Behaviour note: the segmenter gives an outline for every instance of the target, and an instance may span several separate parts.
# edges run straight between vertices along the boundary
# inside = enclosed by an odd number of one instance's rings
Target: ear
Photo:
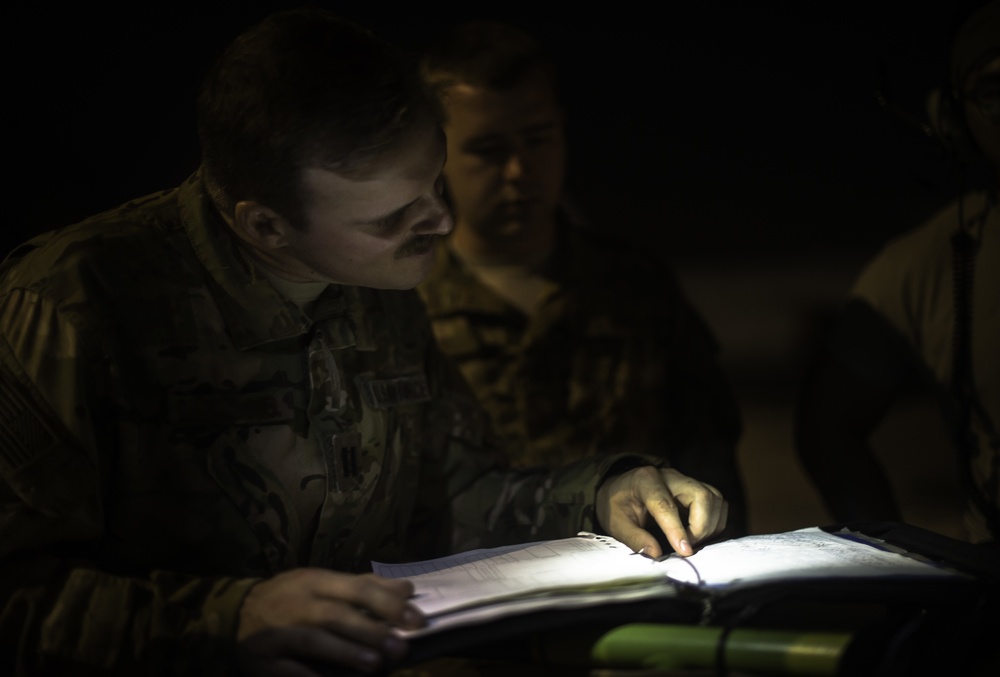
[[[288,245],[288,234],[291,229],[291,225],[281,214],[262,204],[254,201],[239,201],[235,207],[232,226],[238,237],[244,240],[256,248],[273,251]]]

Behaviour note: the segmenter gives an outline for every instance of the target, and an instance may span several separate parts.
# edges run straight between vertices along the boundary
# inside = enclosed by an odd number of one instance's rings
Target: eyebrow
[[[359,220],[358,223],[366,224],[373,223],[378,223],[388,221],[396,217],[404,212],[413,205],[420,200],[419,196],[408,203],[382,215]]]
[[[549,131],[558,127],[558,121],[547,121],[530,125],[520,129],[518,133],[527,134]],[[479,144],[500,141],[506,139],[505,135],[499,134],[485,134],[485,135],[469,138],[463,145],[463,147]]]
[[[559,125],[557,121],[553,120],[527,126],[520,131],[523,133],[530,133],[542,131],[547,131],[554,128],[557,128]]]

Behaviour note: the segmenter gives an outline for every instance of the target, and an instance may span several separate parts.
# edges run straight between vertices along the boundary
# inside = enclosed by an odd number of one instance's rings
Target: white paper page
[[[463,609],[430,617],[425,627],[415,630],[394,630],[399,636],[409,638],[432,634],[451,628],[487,622],[512,615],[538,611],[580,608],[600,605],[632,602],[650,599],[666,599],[676,597],[678,593],[675,587],[663,585],[659,579],[655,582],[644,585],[630,586],[586,593],[574,593],[566,595],[546,595],[500,601],[488,605]]]
[[[641,581],[663,581],[663,574],[652,560],[632,553],[631,549],[612,538],[604,536],[583,535],[572,538],[471,551],[439,559],[403,564],[372,563],[375,574],[390,578],[409,578],[415,585],[414,604],[429,616],[497,600],[547,592],[611,587]]]
[[[674,556],[658,564],[670,578],[689,583],[701,583],[708,586],[736,586],[769,580],[834,577],[921,576],[960,576],[956,572],[931,565],[911,558],[826,532],[816,526],[785,533],[749,536],[709,545],[686,559]]]

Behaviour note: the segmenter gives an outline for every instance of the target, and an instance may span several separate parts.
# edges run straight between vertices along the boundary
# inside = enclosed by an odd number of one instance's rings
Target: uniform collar
[[[309,329],[311,321],[295,304],[285,299],[254,267],[240,251],[234,237],[208,197],[199,171],[195,173],[180,186],[178,200],[182,223],[197,257],[209,276],[215,299],[235,344],[239,349],[247,349],[266,343],[301,335]]]

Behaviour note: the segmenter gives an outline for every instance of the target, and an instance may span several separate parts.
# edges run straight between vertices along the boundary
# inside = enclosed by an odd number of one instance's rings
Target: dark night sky
[[[491,14],[530,29],[542,38],[560,66],[569,116],[570,189],[595,220],[650,240],[672,258],[820,250],[871,250],[885,238],[904,230],[951,192],[945,160],[933,144],[876,103],[875,93],[884,71],[892,100],[915,116],[921,116],[924,92],[941,75],[941,42],[952,19],[954,2],[923,3],[917,13],[910,3],[896,2],[779,2],[701,3],[686,9],[665,8],[655,17],[626,3],[611,10],[547,17],[511,6]],[[139,195],[179,183],[198,164],[193,112],[196,87],[208,63],[235,35],[272,10],[298,3],[202,3],[198,9],[133,2],[123,13],[89,9],[57,10],[39,3],[8,10],[5,107],[14,112],[6,130],[13,158],[5,238],[12,242],[39,231],[66,224]],[[392,41],[414,51],[451,19],[492,15],[487,12],[446,15],[421,8],[404,13],[372,3],[320,3],[368,25]]]
[[[798,520],[823,520],[821,507],[797,467],[791,447],[791,405],[801,372],[859,265],[887,239],[915,225],[957,190],[944,153],[899,116],[878,105],[875,92],[881,84],[904,115],[922,119],[927,89],[943,80],[946,38],[962,0],[840,0],[659,3],[655,15],[637,3],[601,3],[601,12],[554,12],[537,0],[525,9],[507,3],[493,12],[446,14],[432,3],[416,3],[405,13],[377,2],[341,3],[318,1],[414,51],[452,20],[488,16],[517,23],[540,36],[559,66],[569,118],[569,189],[597,224],[629,233],[677,264],[690,295],[719,337],[725,367],[738,386],[746,417],[740,451],[758,531],[806,526]],[[3,13],[5,147],[11,150],[5,184],[3,250],[35,233],[69,224],[143,194],[177,185],[197,167],[194,96],[207,65],[236,35],[272,11],[299,3],[247,1],[193,5],[133,2],[119,14],[78,2],[70,10],[39,2],[9,2]],[[906,423],[907,436],[884,438],[905,453],[905,466],[914,472],[916,502],[947,496],[939,480],[949,472],[934,460],[925,473],[913,450],[935,458],[934,435]],[[917,424],[936,420],[918,409]]]

